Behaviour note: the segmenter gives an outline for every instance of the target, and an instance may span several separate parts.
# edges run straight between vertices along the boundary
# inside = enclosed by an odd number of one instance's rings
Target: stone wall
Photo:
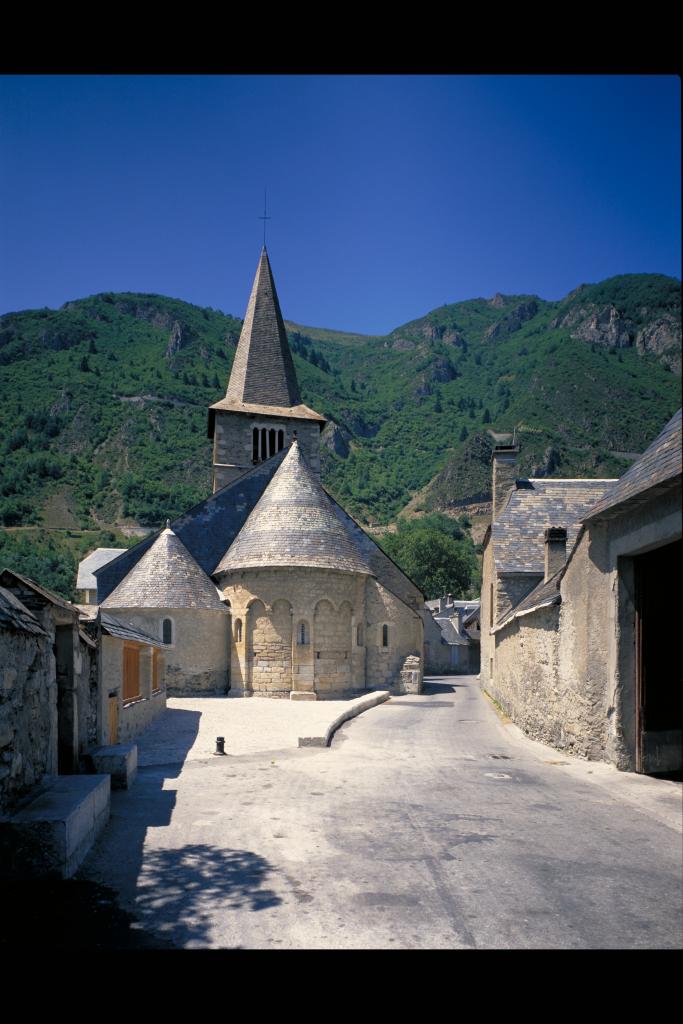
[[[214,475],[214,491],[230,482],[253,467],[253,428],[271,430],[284,430],[284,449],[290,448],[295,430],[300,446],[310,467],[316,475],[320,476],[320,422],[295,418],[259,416],[215,410],[215,428],[213,453]]]
[[[292,609],[288,600],[276,599],[269,611],[261,600],[254,601],[249,607],[247,615],[247,669],[252,689],[263,692],[276,694],[292,690]]]
[[[484,658],[482,662],[482,684],[526,733],[557,748],[592,759],[609,761],[622,770],[635,770],[635,619],[633,557],[681,538],[680,491],[673,491],[608,521],[591,524],[580,534],[560,585],[561,604],[540,609],[512,621],[491,638],[484,627],[488,620],[482,593],[482,649],[485,639],[495,663],[493,678],[484,678]],[[677,652],[673,635],[671,639],[672,662]]]
[[[482,564],[482,581],[480,615],[481,630],[480,645],[480,679],[482,687],[488,690],[490,681],[493,675],[493,662],[495,650],[494,638],[490,635],[490,630],[495,621],[495,588],[493,584],[493,545],[489,534],[484,545]]]
[[[519,573],[507,573],[505,574],[496,574],[494,587],[495,591],[495,613],[494,624],[499,621],[528,595],[543,579],[543,574]]]
[[[3,629],[0,633],[0,813],[11,811],[19,799],[41,780],[44,775],[57,773],[57,692],[55,659],[52,649],[52,637],[35,635]]]
[[[162,639],[162,621],[169,617],[173,624],[173,645],[164,651],[165,665],[165,686],[169,696],[213,695],[227,692],[229,685],[229,642],[230,620],[229,609],[215,611],[208,609],[112,609],[112,614],[127,621],[153,636]]]
[[[441,630],[428,608],[421,613],[424,630],[424,671],[428,674],[439,675],[451,672],[451,660],[450,645],[443,640]]]
[[[380,686],[400,687],[400,674],[407,655],[417,654],[422,662],[423,630],[421,618],[375,580],[363,575],[323,569],[289,568],[283,569],[238,571],[223,577],[222,585],[231,605],[233,621],[231,661],[231,690],[236,693],[287,697],[291,691],[316,691],[320,697],[332,698]],[[255,669],[250,639],[253,635],[252,621],[256,623],[256,636],[268,655],[262,658],[264,670]],[[277,602],[286,602],[290,609],[288,626],[283,612],[277,613]],[[290,675],[287,677],[287,662],[283,652],[288,641],[291,645]],[[382,627],[386,624],[389,630],[389,647],[382,647]],[[303,622],[306,642],[300,643],[300,627]]]
[[[424,632],[422,618],[406,606],[376,580],[368,579],[366,594],[367,640],[366,678],[368,687],[398,687],[405,659],[410,655],[418,655],[422,661],[424,646]],[[383,625],[388,626],[388,647],[383,645]]]

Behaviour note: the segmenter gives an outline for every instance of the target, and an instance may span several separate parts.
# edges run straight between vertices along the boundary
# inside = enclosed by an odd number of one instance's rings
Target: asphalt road
[[[682,946],[680,783],[635,777],[569,758],[525,739],[501,719],[471,677],[428,682],[426,695],[396,697],[341,727],[329,749],[304,748],[143,768],[131,792],[112,794],[112,820],[78,875],[81,881],[115,890],[119,909],[146,944],[190,948],[674,948]]]

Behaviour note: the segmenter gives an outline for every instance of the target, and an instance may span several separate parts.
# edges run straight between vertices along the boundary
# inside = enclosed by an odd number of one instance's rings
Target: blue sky
[[[680,276],[680,80],[674,76],[0,76],[0,312],[59,304],[101,291],[156,292],[243,316],[260,249],[264,185],[268,186],[268,247],[285,318],[305,324],[381,334],[444,303],[502,291],[559,298],[578,285],[621,273],[656,272]]]

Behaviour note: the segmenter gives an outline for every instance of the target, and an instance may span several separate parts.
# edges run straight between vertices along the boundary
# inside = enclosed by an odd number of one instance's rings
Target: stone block
[[[19,811],[0,823],[0,874],[10,878],[69,878],[75,873],[108,820],[110,812],[110,775],[75,775],[71,776],[53,776],[39,795]]]
[[[138,756],[137,744],[119,744],[96,748],[90,755],[96,774],[108,774],[111,778],[111,785],[113,789],[129,789],[133,784],[137,776]]]
[[[295,701],[313,701],[317,700],[317,693],[310,691],[296,691],[292,690],[289,695],[290,700]]]

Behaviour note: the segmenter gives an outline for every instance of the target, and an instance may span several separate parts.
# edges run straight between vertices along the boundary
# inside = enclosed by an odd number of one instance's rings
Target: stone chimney
[[[447,598],[448,597],[444,596],[439,598],[439,612],[443,612],[446,608],[447,600]]]
[[[545,543],[545,565],[544,582],[546,582],[560,570],[564,565],[566,561],[566,549],[567,533],[566,529],[549,527],[545,529],[544,535]]]
[[[505,504],[508,494],[515,486],[517,459],[520,449],[518,445],[508,444],[496,444],[493,449],[492,459],[493,463],[493,521],[498,518]]]

